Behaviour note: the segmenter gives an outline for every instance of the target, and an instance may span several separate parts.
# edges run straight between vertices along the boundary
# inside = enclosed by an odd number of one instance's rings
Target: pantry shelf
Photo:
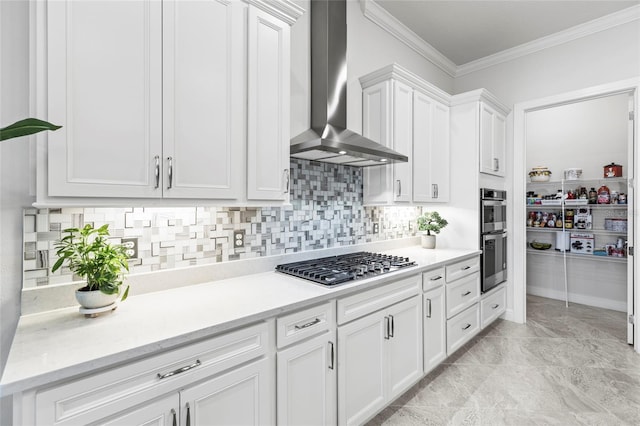
[[[567,259],[577,259],[589,261],[604,261],[614,263],[627,264],[627,257],[602,256],[583,254],[573,254],[569,252],[565,253]],[[563,252],[554,249],[544,250],[538,250],[530,248],[527,248],[527,254],[539,256],[546,256],[562,258]]]
[[[613,231],[601,229],[565,229],[565,232],[570,233],[590,233],[600,235],[615,235],[613,236],[622,235],[627,235],[627,231]],[[562,232],[562,228],[557,228],[533,227],[528,227],[525,229],[529,232],[536,232],[555,233]]]

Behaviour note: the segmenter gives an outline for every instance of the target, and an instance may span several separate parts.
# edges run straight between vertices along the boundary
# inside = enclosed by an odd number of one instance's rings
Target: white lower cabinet
[[[338,424],[362,424],[423,376],[421,297],[418,295],[338,327]]]
[[[335,425],[337,421],[337,358],[335,319],[335,300],[330,302],[277,318],[276,323],[277,344],[278,348],[277,359],[277,424],[296,426],[300,425],[313,426]]]
[[[484,328],[488,326],[506,311],[506,290],[503,284],[482,295],[480,306],[481,327]]]
[[[451,319],[447,320],[447,351],[448,355],[452,354],[475,336],[480,329],[480,310],[478,304],[476,303]]]
[[[118,425],[155,424],[186,425],[273,424],[275,417],[273,393],[275,389],[274,364],[269,354],[269,322],[263,322],[124,365],[22,394],[22,412],[14,412],[16,425]]]
[[[424,368],[425,374],[431,371],[441,362],[447,357],[446,346],[446,308],[444,287],[440,286],[424,293],[423,320],[423,334]]]
[[[480,288],[479,255],[446,265],[445,269],[446,279],[445,291],[446,295],[446,348],[448,357],[474,337],[480,331]]]

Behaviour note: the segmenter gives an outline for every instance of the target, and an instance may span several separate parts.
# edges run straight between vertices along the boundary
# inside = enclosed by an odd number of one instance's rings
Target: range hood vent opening
[[[346,49],[347,45],[346,0],[311,0],[310,14],[311,28],[311,128],[291,140],[290,153],[291,157],[338,164],[343,164],[361,167],[408,161],[408,157],[346,128],[346,104],[347,66]]]

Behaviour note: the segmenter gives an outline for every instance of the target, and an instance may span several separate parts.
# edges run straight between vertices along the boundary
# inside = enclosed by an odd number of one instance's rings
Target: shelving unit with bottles
[[[626,263],[626,253],[628,204],[588,204],[588,199],[544,200],[542,196],[552,196],[560,190],[563,195],[578,188],[583,187],[588,191],[593,187],[596,191],[603,185],[607,186],[611,193],[628,194],[628,180],[623,178],[601,178],[603,179],[548,181],[550,182],[530,182],[527,187],[527,192],[533,192],[538,196],[527,199],[527,253],[533,255],[559,256],[564,254],[566,257],[587,260],[605,260],[609,262],[615,262]],[[585,234],[593,237],[593,254],[582,251],[578,252],[569,244],[569,249],[565,251],[556,246],[558,242],[571,241],[571,234]],[[572,220],[572,227],[566,226],[567,214],[570,209],[574,213],[582,208],[587,209],[591,217],[591,223],[587,226],[582,228],[576,227]],[[547,213],[547,220],[536,226],[528,222],[531,214],[536,212]],[[548,249],[535,249],[530,246],[534,242],[550,245]],[[553,218],[553,214],[557,219],[562,220],[562,225],[558,227]],[[553,228],[548,226],[550,219],[553,223]],[[558,233],[564,233],[564,237],[558,237]]]

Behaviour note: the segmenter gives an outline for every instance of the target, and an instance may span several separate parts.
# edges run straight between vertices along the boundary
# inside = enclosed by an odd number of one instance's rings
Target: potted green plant
[[[73,273],[86,279],[86,285],[76,291],[76,297],[81,306],[87,309],[94,309],[114,305],[121,291],[125,272],[128,272],[128,258],[125,247],[119,244],[110,244],[107,238],[109,235],[108,224],[95,229],[90,223],[80,229],[76,228],[66,229],[62,232],[67,233],[55,246],[58,259],[51,269],[53,273],[66,263]],[[129,287],[127,284],[120,300],[125,300],[128,295]]]
[[[436,244],[436,235],[449,223],[443,218],[442,218],[438,212],[434,211],[432,212],[426,212],[417,218],[418,230],[422,232],[422,238],[421,242],[423,248],[434,249]]]

